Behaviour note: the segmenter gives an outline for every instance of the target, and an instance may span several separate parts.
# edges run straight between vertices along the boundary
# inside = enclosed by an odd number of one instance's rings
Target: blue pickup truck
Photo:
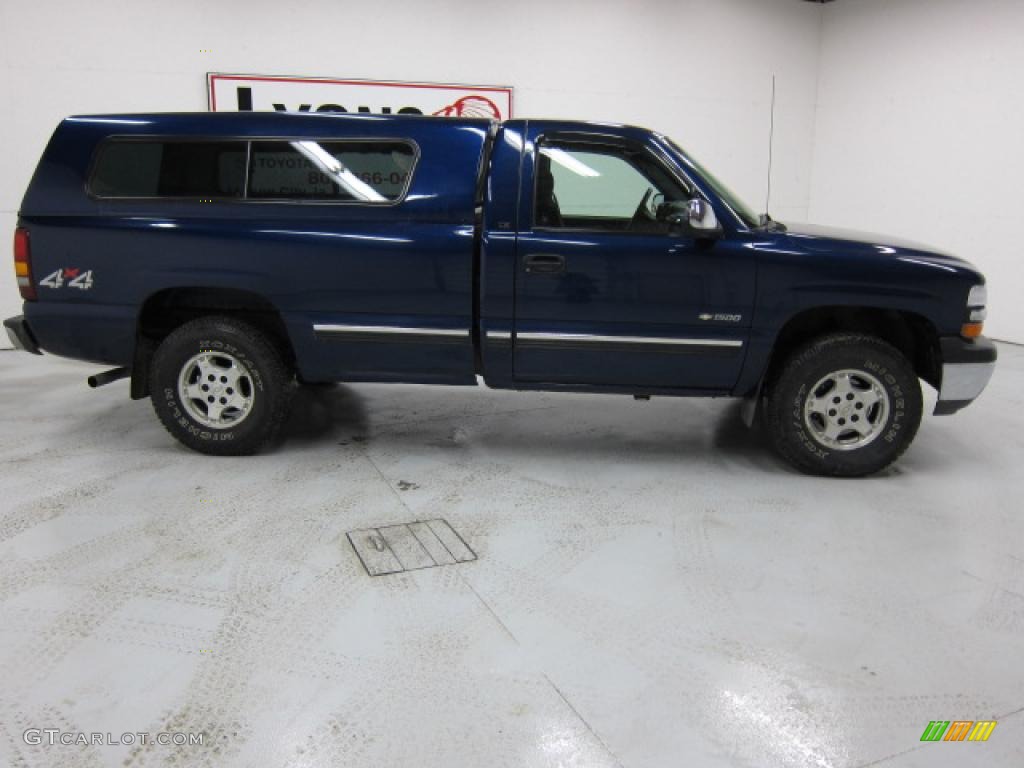
[[[744,419],[762,423],[779,453],[803,472],[858,477],[886,468],[910,445],[924,409],[920,379],[938,389],[937,414],[953,413],[980,395],[995,368],[996,347],[981,335],[987,297],[983,275],[959,258],[886,238],[782,224],[751,210],[671,139],[654,131],[614,124],[540,120],[506,121],[366,115],[246,113],[77,116],[63,120],[48,143],[20,209],[13,256],[25,314],[4,321],[11,339],[19,347],[117,367],[89,378],[94,386],[128,376],[132,398],[150,397],[164,427],[185,445],[208,454],[249,454],[261,449],[277,435],[296,385],[329,381],[477,385],[504,389],[745,398]]]

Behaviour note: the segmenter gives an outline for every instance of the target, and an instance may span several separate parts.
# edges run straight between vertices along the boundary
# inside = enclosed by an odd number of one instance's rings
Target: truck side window
[[[176,198],[236,198],[241,196],[244,183],[246,146],[244,141],[199,141],[181,140],[139,141],[114,138],[104,142],[97,156],[89,183],[90,192],[97,197],[135,198],[169,197]]]
[[[535,194],[535,227],[632,232],[668,232],[668,225],[659,214],[666,202],[685,200],[689,194],[654,160],[641,151],[597,145],[558,143],[541,143],[538,151]]]
[[[293,140],[252,142],[248,194],[249,198],[339,202],[384,203],[400,200],[407,188],[415,159],[414,149],[410,144],[398,141],[332,141]]]

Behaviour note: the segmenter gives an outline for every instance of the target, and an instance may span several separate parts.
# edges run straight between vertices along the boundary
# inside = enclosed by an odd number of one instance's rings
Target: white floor
[[[1003,345],[998,373],[978,404],[951,418],[927,417],[911,452],[888,474],[863,481],[822,480],[794,474],[740,425],[736,403],[492,392],[484,389],[354,386],[304,391],[286,445],[269,455],[245,459],[210,459],[179,448],[158,424],[147,402],[129,402],[125,381],[91,392],[83,380],[94,367],[0,351],[0,766],[444,766],[581,766],[1020,766],[1024,757],[1024,349]],[[370,578],[345,537],[348,531],[436,518],[445,518],[477,554],[477,561]],[[921,743],[930,720],[998,720],[988,743]],[[125,745],[138,732],[202,732],[203,746]],[[94,734],[114,744],[52,746],[26,729]]]

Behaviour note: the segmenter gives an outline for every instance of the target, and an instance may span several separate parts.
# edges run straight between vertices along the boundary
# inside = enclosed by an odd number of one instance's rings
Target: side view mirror
[[[722,228],[711,205],[702,198],[696,197],[684,202],[676,202],[666,203],[667,213],[665,219],[673,229],[680,229],[687,232],[697,239],[713,239],[719,237],[722,233]]]

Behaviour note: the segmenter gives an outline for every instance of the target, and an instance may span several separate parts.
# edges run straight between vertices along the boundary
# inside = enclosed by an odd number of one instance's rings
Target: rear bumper
[[[940,339],[942,358],[942,377],[938,400],[935,407],[934,413],[938,415],[946,415],[954,413],[967,406],[980,395],[987,385],[994,371],[997,357],[996,347],[992,341],[984,337],[968,340],[957,337],[945,337]]]
[[[42,354],[24,316],[21,315],[9,318],[4,321],[4,327],[11,342],[16,349],[25,351],[38,355]]]

